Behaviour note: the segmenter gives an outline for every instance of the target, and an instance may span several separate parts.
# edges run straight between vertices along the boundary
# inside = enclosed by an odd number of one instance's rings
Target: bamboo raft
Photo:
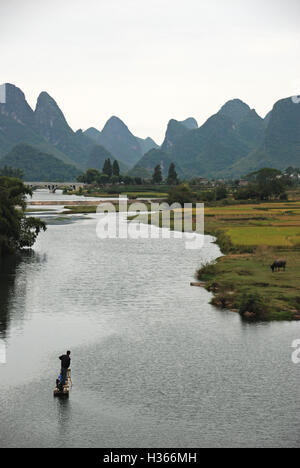
[[[58,385],[54,390],[54,397],[69,397],[69,392],[71,388],[72,384],[71,377],[71,369],[68,369],[67,376],[62,392],[58,387]]]

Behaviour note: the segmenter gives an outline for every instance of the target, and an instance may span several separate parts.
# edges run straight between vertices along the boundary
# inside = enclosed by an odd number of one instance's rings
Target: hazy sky
[[[34,107],[39,93],[45,90],[56,100],[74,130],[94,126],[101,129],[110,115],[117,115],[126,123],[134,134],[142,137],[151,136],[161,143],[169,118],[182,120],[192,115],[201,124],[228,100],[238,96],[264,116],[278,99],[300,93],[300,27],[300,0],[40,0],[0,0],[0,83],[11,82],[23,90],[30,105]]]

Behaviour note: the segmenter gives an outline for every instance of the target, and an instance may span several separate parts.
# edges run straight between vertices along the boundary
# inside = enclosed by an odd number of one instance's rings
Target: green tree
[[[99,174],[99,175],[97,179],[97,183],[100,185],[105,185],[109,183],[109,176],[106,174],[103,173]]]
[[[202,191],[198,192],[197,196],[197,200],[203,202],[210,202],[215,201],[215,197],[216,195],[215,191],[211,190],[204,190],[206,191]]]
[[[195,195],[192,191],[188,184],[181,184],[171,189],[168,196],[168,203],[171,204],[175,203],[179,203],[183,206],[186,203],[193,203],[195,200]]]
[[[265,168],[252,173],[247,176],[247,178],[250,182],[248,186],[244,188],[240,188],[233,196],[237,199],[257,199],[262,200],[279,199],[287,197],[286,192],[287,187],[291,184],[290,178],[282,174],[280,170],[269,168]]]
[[[217,201],[222,200],[227,198],[228,194],[227,188],[223,185],[217,187],[215,193],[215,198]]]
[[[3,168],[0,168],[0,176],[16,178],[21,179],[24,177],[24,172],[20,169],[13,168],[5,165]]]
[[[112,168],[112,172],[113,176],[115,176],[119,177],[120,175],[120,169],[119,164],[117,160],[114,160]]]
[[[252,182],[261,184],[261,185],[273,180],[277,178],[282,176],[282,172],[279,170],[271,168],[263,168],[258,171],[251,173],[246,176],[246,179]]]
[[[120,177],[116,175],[113,175],[111,178],[111,183],[114,184],[114,185],[119,183],[120,179]]]
[[[93,184],[97,183],[97,181],[100,175],[100,172],[96,169],[89,168],[84,174],[82,174],[76,178],[78,182],[80,182],[85,183],[90,185]]]
[[[104,164],[102,172],[108,176],[110,179],[113,173],[113,170],[110,158],[109,158],[107,159],[106,159]]]
[[[134,179],[130,176],[126,175],[123,179],[125,185],[131,185],[134,181]]]
[[[171,163],[169,169],[168,175],[167,182],[169,185],[177,185],[178,183],[178,177],[177,173],[175,169],[175,164],[173,163]]]
[[[154,172],[152,178],[152,182],[155,184],[160,184],[162,181],[163,180],[161,168],[160,164],[159,164],[155,167]]]
[[[0,176],[0,256],[10,253],[13,253],[24,248],[31,248],[41,230],[46,230],[46,224],[39,219],[32,217],[25,217],[26,202],[25,201],[26,195],[31,195],[33,192],[18,179]]]

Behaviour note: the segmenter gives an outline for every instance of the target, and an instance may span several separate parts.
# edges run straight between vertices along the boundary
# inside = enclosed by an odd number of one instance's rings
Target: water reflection
[[[7,335],[10,320],[12,319],[11,315],[14,310],[13,304],[14,300],[17,295],[22,295],[24,302],[26,297],[26,284],[18,280],[21,272],[31,264],[44,264],[47,260],[47,256],[38,254],[32,250],[28,250],[21,254],[8,256],[5,257],[0,260],[0,338],[5,339]]]
[[[6,338],[6,333],[8,328],[10,304],[12,300],[14,292],[15,287],[16,273],[17,266],[19,262],[19,258],[15,256],[10,256],[0,260],[0,338]]]
[[[60,439],[63,439],[68,431],[70,426],[71,418],[71,404],[69,399],[67,398],[57,398],[55,399],[57,411],[58,433]]]

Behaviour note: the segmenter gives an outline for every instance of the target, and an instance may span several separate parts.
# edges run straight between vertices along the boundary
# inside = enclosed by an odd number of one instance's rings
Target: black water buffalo
[[[288,263],[284,260],[275,260],[271,266],[272,272],[276,271],[280,271],[281,267],[285,272],[286,268],[286,263]]]

